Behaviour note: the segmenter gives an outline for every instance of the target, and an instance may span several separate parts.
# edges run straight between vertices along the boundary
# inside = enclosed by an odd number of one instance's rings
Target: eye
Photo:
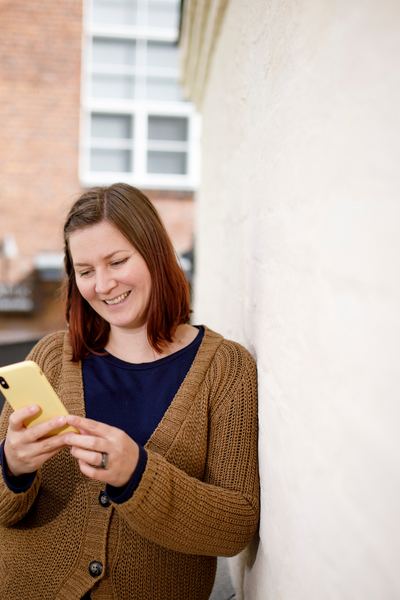
[[[92,270],[87,270],[79,272],[79,276],[82,277],[88,277],[92,272]]]
[[[127,261],[127,258],[125,258],[120,260],[114,261],[111,263],[111,266],[115,266],[117,267],[123,264]]]

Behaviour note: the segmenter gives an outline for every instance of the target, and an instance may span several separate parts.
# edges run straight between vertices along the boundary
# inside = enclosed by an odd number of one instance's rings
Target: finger
[[[74,434],[68,433],[65,438],[65,442],[69,445],[81,448],[86,450],[90,450],[98,452],[104,452],[104,446],[106,442],[104,438],[99,437],[91,435]]]
[[[96,452],[87,450],[73,446],[71,449],[71,453],[74,457],[87,463],[95,467],[101,467],[103,460],[103,456],[101,452]]]
[[[79,467],[81,472],[89,478],[108,483],[109,477],[109,472],[105,469],[101,469],[93,467],[92,465],[81,459],[78,462]]]
[[[5,456],[8,466],[13,474],[17,476],[25,473],[29,473],[35,471],[42,466],[44,462],[59,452],[62,448],[66,447],[53,438],[45,439],[44,443],[39,442],[28,444],[11,441],[11,436],[7,436],[5,442],[4,450]]]
[[[31,442],[36,441],[44,437],[56,429],[60,428],[66,424],[66,420],[65,416],[58,416],[47,420],[43,422],[33,426],[27,429],[26,435],[26,439]],[[51,436],[54,437],[59,437],[57,436]]]
[[[79,428],[78,429],[80,434],[89,436],[90,434],[91,436],[90,432],[87,431],[83,429]]]
[[[31,462],[32,465],[31,472],[37,470],[48,460],[60,452],[66,446],[64,446],[60,448],[59,447],[54,449],[51,451],[32,457]]]
[[[38,441],[34,445],[34,455],[38,457],[42,457],[46,454],[51,453],[52,455],[58,452],[62,449],[68,447],[62,434],[45,438]]]
[[[115,428],[112,427],[103,423],[98,422],[94,420],[81,417],[74,415],[66,415],[67,423],[76,427],[80,430],[83,430],[91,435],[92,435],[104,438],[108,438],[112,433]]]
[[[9,419],[9,425],[11,430],[16,431],[23,428],[24,426],[23,422],[34,415],[34,414],[38,413],[40,409],[38,405],[29,405],[16,410],[12,413]]]

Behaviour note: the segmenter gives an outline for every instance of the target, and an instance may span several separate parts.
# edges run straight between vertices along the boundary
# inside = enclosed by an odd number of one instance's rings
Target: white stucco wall
[[[260,542],[246,557],[245,596],[248,600],[399,600],[400,592],[400,210],[400,3],[396,0],[229,0],[211,61],[201,109],[203,116],[203,171],[198,203],[195,319],[246,345],[257,359],[259,372],[261,509]]]

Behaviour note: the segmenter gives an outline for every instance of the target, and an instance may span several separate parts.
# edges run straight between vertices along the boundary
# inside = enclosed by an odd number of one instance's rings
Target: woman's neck
[[[147,330],[145,326],[137,330],[119,329],[111,326],[110,334],[108,342],[105,347],[108,352],[115,357],[130,363],[136,364],[152,362],[176,352],[187,346],[194,340],[198,333],[197,329],[189,325],[179,325],[174,334],[172,343],[168,343],[163,346],[161,353],[157,353],[150,344],[147,335]]]

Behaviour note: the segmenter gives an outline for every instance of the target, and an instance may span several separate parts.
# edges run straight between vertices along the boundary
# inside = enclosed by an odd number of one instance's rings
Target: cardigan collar
[[[178,433],[191,407],[193,400],[204,380],[212,360],[224,337],[203,325],[205,331],[203,339],[192,365],[182,384],[162,419],[146,444],[146,448],[164,456],[170,447],[175,437]],[[66,331],[64,338],[62,360],[62,374],[57,391],[62,401],[69,413],[85,417],[84,396],[81,361],[75,363],[71,362],[72,351],[68,333]]]

